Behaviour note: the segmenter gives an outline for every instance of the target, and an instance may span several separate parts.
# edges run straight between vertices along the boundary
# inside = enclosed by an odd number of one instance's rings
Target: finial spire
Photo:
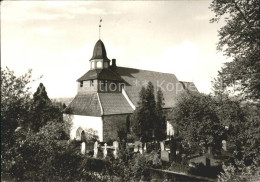
[[[99,28],[99,38],[100,40],[101,30],[101,25],[102,19],[100,17]]]

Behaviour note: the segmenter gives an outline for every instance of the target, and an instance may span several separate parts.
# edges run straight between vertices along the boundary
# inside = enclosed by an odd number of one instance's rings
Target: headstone
[[[118,157],[118,150],[116,148],[113,152],[115,159],[119,158]]]
[[[164,143],[165,142],[160,142],[160,146],[162,152],[163,151],[165,150]]]
[[[225,151],[227,151],[226,141],[224,140],[222,140],[222,149]]]
[[[119,143],[116,141],[114,141],[113,144],[114,149],[118,149],[119,147]]]
[[[114,152],[113,153],[116,160],[118,157],[118,155],[119,145],[117,141],[114,141],[113,144]]]
[[[97,140],[94,144],[94,153],[93,157],[96,158],[97,158],[98,150],[98,144]]]
[[[208,148],[208,154],[211,155],[212,155],[212,147],[210,145]]]
[[[143,154],[143,149],[141,147],[139,150],[140,154]]]
[[[144,143],[144,148],[143,149],[145,153],[147,150],[146,143]]]
[[[86,151],[86,146],[85,142],[82,142],[81,147],[81,153],[84,155]]]
[[[134,144],[134,152],[140,152],[140,149],[142,149],[142,142],[138,141],[137,140]]]
[[[169,153],[167,151],[163,150],[162,152],[161,150],[161,160],[167,162],[171,161],[169,159]]]
[[[107,155],[107,144],[105,142],[104,146],[103,155],[105,159]]]

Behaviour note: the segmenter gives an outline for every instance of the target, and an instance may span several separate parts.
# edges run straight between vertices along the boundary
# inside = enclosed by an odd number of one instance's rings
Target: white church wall
[[[88,116],[76,115],[72,115],[64,114],[64,118],[70,119],[71,120],[71,124],[70,137],[72,139],[76,139],[76,133],[77,129],[81,127],[83,130],[92,129],[96,131],[97,131],[98,135],[99,141],[103,141],[103,122],[101,117]]]
[[[172,125],[168,120],[167,122],[167,135],[172,136],[170,135],[174,135],[174,129]]]

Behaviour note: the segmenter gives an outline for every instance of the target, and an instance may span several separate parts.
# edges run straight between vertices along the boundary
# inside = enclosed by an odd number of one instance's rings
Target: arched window
[[[83,130],[80,126],[76,131],[76,140],[81,140],[81,134]]]
[[[86,142],[86,135],[84,129],[81,133],[81,140],[82,142]]]
[[[91,69],[95,69],[95,61],[92,61],[91,64]]]
[[[129,114],[126,118],[126,132],[129,133],[130,133],[130,116]]]
[[[102,61],[98,61],[97,64],[97,68],[102,68]]]

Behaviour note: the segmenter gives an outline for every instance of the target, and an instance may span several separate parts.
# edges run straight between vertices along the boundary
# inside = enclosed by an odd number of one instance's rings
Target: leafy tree
[[[198,146],[204,147],[207,150],[209,146],[213,147],[214,151],[217,151],[221,149],[221,142],[224,136],[225,131],[224,127],[220,121],[215,110],[216,104],[215,100],[211,96],[198,93],[191,93],[187,95],[183,95],[177,105],[174,109],[173,113],[173,122],[177,123],[181,137],[183,138],[183,145],[187,146],[187,145],[194,149],[198,150]]]
[[[2,175],[7,174],[17,180],[45,180],[46,178],[47,171],[53,170],[57,173],[62,167],[59,169],[53,169],[49,162],[54,160],[56,155],[63,155],[62,152],[66,151],[67,141],[69,139],[68,134],[69,123],[65,123],[61,121],[62,112],[61,114],[62,105],[52,104],[47,96],[45,89],[39,90],[34,94],[34,98],[32,99],[28,84],[32,81],[31,76],[31,69],[27,73],[19,77],[15,76],[13,70],[12,72],[7,68],[2,70],[1,79],[1,84],[2,88],[1,95],[2,103],[1,101],[2,140],[1,147],[2,164],[1,168]],[[36,132],[28,128],[30,123],[33,123],[36,114],[41,115],[40,117],[43,117],[41,112],[34,112],[36,108],[46,108],[45,113],[48,117],[48,121],[46,118],[46,123],[43,123]],[[43,88],[42,83],[39,87]],[[50,179],[54,179],[51,176]]]
[[[240,161],[243,161],[244,164],[248,166],[253,164],[255,162],[258,166],[260,163],[260,138],[259,134],[260,128],[260,113],[259,109],[255,106],[253,105],[247,104],[243,107],[243,111],[245,114],[245,122],[241,123],[235,122],[236,124],[231,125],[229,136],[230,144],[233,145],[233,153],[235,158]]]
[[[228,97],[228,95],[219,95],[215,97],[217,104],[215,110],[217,113],[218,117],[223,125],[227,127],[227,132],[225,136],[225,140],[227,140],[229,149],[233,151],[234,157],[238,160],[243,160],[246,165],[251,165],[255,161],[260,162],[260,138],[259,134],[260,128],[260,112],[257,104],[245,102],[241,101],[234,97]]]
[[[150,82],[149,81],[146,90],[146,108],[148,112],[148,115],[146,117],[147,121],[145,122],[147,123],[149,127],[147,128],[148,130],[147,134],[147,138],[150,138],[150,141],[155,135],[155,129],[157,120],[156,111],[156,103],[154,93],[154,87],[152,83]]]
[[[260,161],[260,140],[259,136],[260,126],[260,112],[256,104],[242,102],[236,98],[231,98],[226,95],[219,95],[214,97],[206,95],[193,93],[193,94],[182,98],[174,110],[174,121],[177,122],[183,144],[187,143],[192,149],[200,144],[206,148],[209,144],[213,146],[213,152],[221,148],[221,140],[224,139],[227,141],[227,148],[233,155],[234,160],[231,160],[231,165],[223,168],[224,172],[219,176],[220,180],[228,179],[233,180],[244,179],[251,174],[252,176],[257,177],[258,173],[256,173],[254,166],[258,166]],[[242,176],[240,172],[244,173]]]
[[[150,138],[151,134],[148,128],[150,128],[149,123],[150,122],[148,117],[149,113],[146,97],[146,90],[143,86],[139,94],[139,99],[138,106],[131,117],[132,117],[133,131],[136,135],[138,137],[144,141],[148,141],[148,135]]]
[[[30,122],[28,122],[29,127],[34,131],[39,131],[40,127],[44,126],[48,121],[55,120],[58,122],[62,121],[62,112],[63,108],[61,104],[53,103],[52,102],[49,98],[47,94],[46,90],[43,84],[41,82],[38,87],[36,92],[33,95],[33,101],[31,107],[31,111],[30,109],[31,115]]]
[[[260,181],[260,170],[258,169],[258,165],[255,163],[249,166],[245,165],[243,161],[236,160],[235,163],[235,165],[230,164],[228,165],[223,164],[222,169],[223,167],[223,172],[221,172],[218,176],[218,181],[250,181],[254,182],[256,181]]]
[[[31,102],[30,93],[30,87],[27,85],[32,81],[31,74],[31,69],[25,74],[19,77],[15,76],[13,71],[9,70],[6,66],[5,70],[1,68],[1,128],[2,126],[1,135],[2,138],[1,143],[2,154],[4,154],[9,147],[13,145],[15,141],[13,135],[18,126],[22,126],[27,120],[29,115],[29,107]]]
[[[233,86],[235,90],[243,94],[248,98],[258,101],[260,101],[260,38],[259,34],[260,30],[260,17],[259,8],[260,4],[258,0],[213,0],[210,6],[211,10],[215,13],[215,18],[211,18],[211,22],[218,22],[222,18],[224,18],[226,23],[219,31],[219,40],[217,48],[220,51],[224,51],[225,55],[233,60],[233,61],[225,63],[224,66],[219,73],[218,77],[215,81],[215,91],[221,91],[229,87]]]
[[[145,178],[145,181],[149,181],[149,174],[147,169],[152,168],[153,164],[157,165],[157,164],[154,160],[154,158],[158,158],[157,154],[155,153],[145,153],[141,155],[142,154],[134,154],[129,151],[129,149],[120,149],[118,154],[119,158],[116,160],[112,158],[111,158],[106,159],[108,160],[109,164],[105,170],[107,172],[104,174],[112,176],[113,177],[111,181],[136,181],[142,179],[140,178]]]
[[[56,153],[66,150],[67,141],[66,141],[69,137],[65,130],[65,126],[63,123],[49,122],[44,126],[36,133],[30,130],[22,129],[16,132],[15,135],[16,142],[14,146],[10,148],[9,153],[10,157],[10,161],[12,164],[8,170],[9,173],[18,180],[44,180],[47,175],[46,171],[49,171],[50,166],[49,164],[50,160],[54,160]]]
[[[164,102],[163,94],[161,89],[159,88],[157,92],[156,113],[155,131],[155,138],[159,141],[165,140],[166,138],[166,118],[163,110]]]
[[[164,115],[163,110],[163,95],[161,90],[158,91],[157,96],[157,103],[155,100],[154,91],[154,87],[153,85],[150,81],[145,89],[144,87],[140,90],[138,106],[132,116],[133,130],[136,135],[144,142],[152,141],[153,139],[157,140],[161,140],[165,138],[166,124]]]

